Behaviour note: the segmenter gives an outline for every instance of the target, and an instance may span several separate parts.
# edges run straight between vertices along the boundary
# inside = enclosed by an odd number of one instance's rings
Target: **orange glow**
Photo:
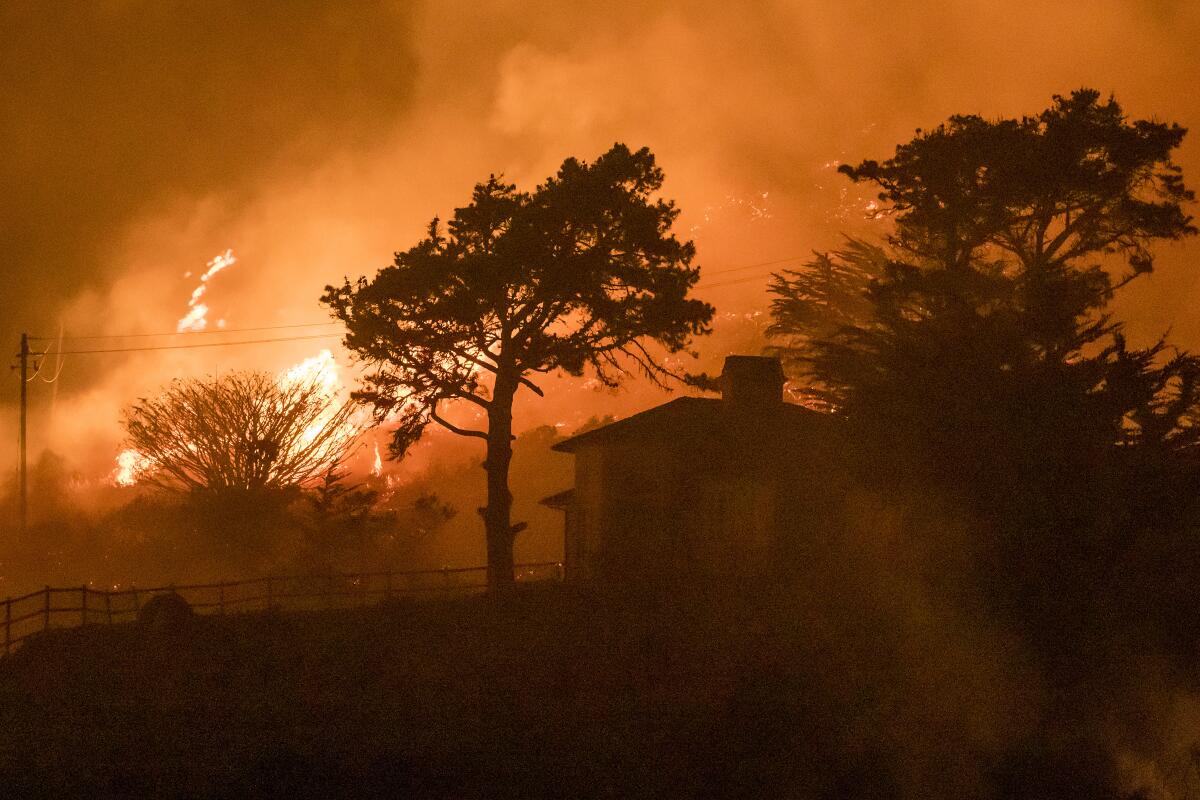
[[[345,390],[339,378],[337,364],[330,349],[323,349],[316,355],[305,359],[279,373],[275,381],[282,386],[301,384],[315,384],[323,397],[333,401]],[[109,474],[113,485],[126,487],[135,485],[141,475],[153,467],[153,461],[134,449],[124,449],[117,456],[115,469]],[[331,402],[326,413],[309,425],[299,443],[302,447],[311,443],[339,410],[339,403]],[[351,415],[344,424],[344,432],[354,436],[362,432],[370,422],[370,414],[363,410]],[[378,475],[382,472],[382,462],[376,445],[374,467],[371,474]]]

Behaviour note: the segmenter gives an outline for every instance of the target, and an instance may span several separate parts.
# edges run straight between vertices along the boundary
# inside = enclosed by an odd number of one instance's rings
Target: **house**
[[[809,487],[817,487],[822,460],[829,454],[829,417],[783,400],[784,377],[779,359],[732,355],[726,359],[721,380],[722,398],[682,397],[602,427],[590,430],[554,445],[553,449],[575,455],[575,486],[541,501],[565,513],[564,561],[567,580],[651,579],[657,576],[715,572],[733,575],[759,572],[775,562],[784,548],[798,497]]]

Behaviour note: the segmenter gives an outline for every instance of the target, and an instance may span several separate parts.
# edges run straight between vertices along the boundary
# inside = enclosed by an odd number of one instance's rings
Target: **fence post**
[[[51,596],[50,587],[46,586],[44,590],[44,630],[48,631],[50,626],[51,604]]]
[[[105,609],[107,625],[112,626],[112,609],[111,602],[112,596],[111,591],[107,591],[104,593],[105,601]]]
[[[81,586],[81,604],[80,608],[81,612],[81,627],[87,625],[87,586]]]
[[[4,638],[5,644],[5,654],[8,655],[11,647],[11,613],[12,601],[11,596],[6,599],[5,608],[5,634]]]

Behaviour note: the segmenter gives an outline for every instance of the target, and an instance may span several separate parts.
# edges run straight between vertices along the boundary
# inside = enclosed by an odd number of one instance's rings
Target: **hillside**
[[[482,598],[391,604],[373,609],[309,614],[195,618],[184,630],[147,630],[135,624],[57,632],[35,639],[0,665],[0,775],[11,796],[100,794],[138,796],[240,796],[272,787],[277,796],[335,796],[347,790],[454,797],[559,794],[695,793],[706,776],[697,769],[713,761],[702,750],[719,745],[713,710],[728,699],[736,667],[733,653],[695,652],[704,636],[685,647],[679,637],[662,638],[663,624],[631,606],[594,614],[583,597],[541,587],[499,607]],[[665,751],[677,752],[676,763],[663,759]]]
[[[1026,796],[1021,787],[1072,787],[1038,797],[1112,797],[1103,765],[1088,748],[1071,745],[1066,754],[1038,745],[1038,684],[1017,672],[1001,641],[934,639],[897,615],[885,598],[819,599],[797,587],[637,597],[599,596],[558,585],[528,587],[504,604],[484,597],[400,602],[357,610],[196,618],[179,630],[130,625],[50,632],[0,662],[0,782],[6,796],[249,797],[896,797]]]

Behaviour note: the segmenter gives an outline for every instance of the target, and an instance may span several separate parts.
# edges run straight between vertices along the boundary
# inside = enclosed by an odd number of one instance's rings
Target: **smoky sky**
[[[280,170],[310,166],[335,147],[349,147],[369,139],[405,108],[416,76],[403,6],[306,2],[269,3],[217,2],[154,2],[32,3],[5,4],[0,13],[0,139],[4,144],[0,173],[5,189],[0,201],[6,287],[1,308],[7,340],[15,326],[40,326],[80,288],[106,285],[123,266],[112,258],[111,245],[124,228],[173,193],[196,194],[218,188],[236,195]]]
[[[567,156],[593,158],[617,141],[653,149],[667,175],[665,192],[680,204],[679,232],[697,242],[704,297],[718,306],[717,334],[699,346],[707,360],[757,346],[769,266],[728,273],[723,270],[836,246],[843,232],[876,236],[883,224],[863,217],[869,196],[834,173],[838,162],[887,156],[898,143],[958,112],[996,116],[1038,112],[1057,94],[1085,85],[1116,94],[1130,114],[1200,127],[1200,102],[1192,91],[1200,76],[1200,7],[1191,2],[987,3],[672,2],[262,3],[115,1],[90,3],[9,3],[0,8],[0,278],[0,338],[13,349],[20,330],[49,335],[173,330],[205,261],[231,247],[240,261],[213,281],[206,299],[233,328],[327,319],[316,301],[324,284],[375,271],[417,238],[430,218],[464,202],[473,183],[496,171],[525,186],[545,178]],[[236,367],[280,369],[335,341],[257,348],[177,351],[68,359],[59,384],[34,391],[33,448],[91,447],[111,459],[120,407],[172,377]],[[1119,309],[1137,336],[1152,337],[1169,328],[1179,344],[1200,349],[1194,243],[1163,249],[1156,274],[1131,290]],[[619,397],[591,391],[581,382],[564,382],[554,397],[518,408],[518,428],[622,412],[658,401],[656,394],[636,384]],[[1192,133],[1178,158],[1194,185],[1200,183],[1199,132]],[[0,402],[10,404],[16,389],[10,380]]]

